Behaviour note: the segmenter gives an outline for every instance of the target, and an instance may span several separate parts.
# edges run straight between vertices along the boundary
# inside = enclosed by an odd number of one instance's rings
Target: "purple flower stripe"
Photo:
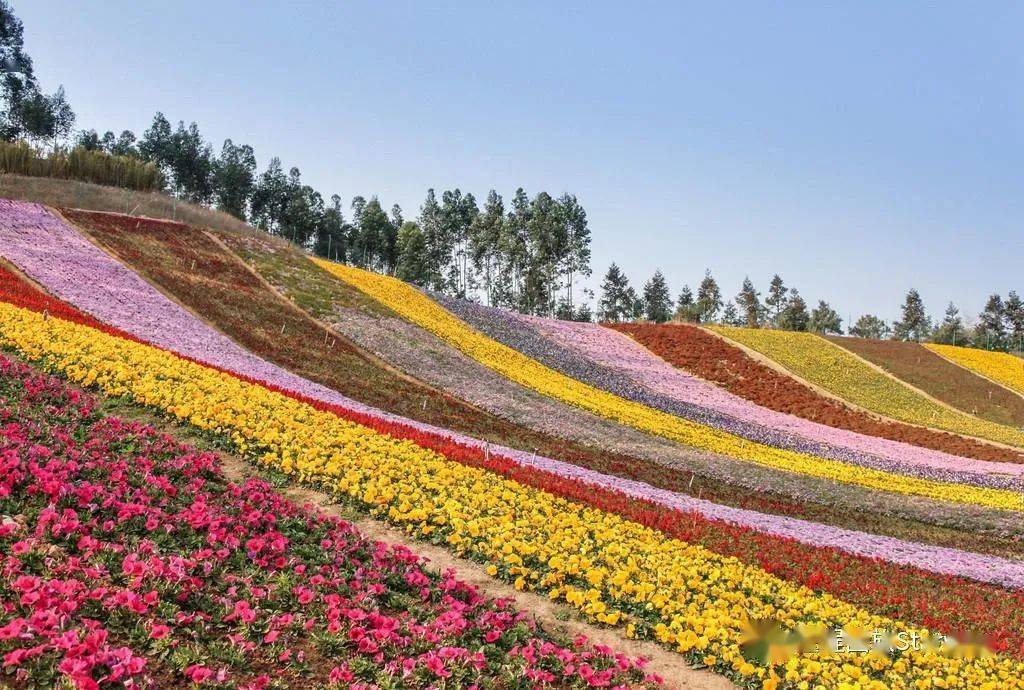
[[[104,321],[148,341],[202,361],[314,398],[452,439],[457,442],[480,448],[488,446],[492,453],[529,466],[679,510],[817,546],[829,546],[851,553],[940,573],[964,577],[1024,590],[1024,562],[912,542],[725,506],[517,450],[489,444],[467,436],[376,410],[293,374],[252,355],[179,306],[40,205],[0,200],[0,253],[53,294]]]
[[[764,408],[690,375],[665,362],[624,334],[590,323],[578,323],[524,315],[430,292],[430,297],[480,331],[566,375],[632,401],[763,444],[866,467],[943,482],[1024,491],[1024,464],[1002,463],[966,458],[832,427]]]

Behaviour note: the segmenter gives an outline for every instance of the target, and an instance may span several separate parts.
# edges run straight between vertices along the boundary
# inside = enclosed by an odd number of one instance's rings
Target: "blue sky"
[[[468,189],[481,198],[493,187],[509,198],[516,188],[576,193],[590,215],[595,286],[613,259],[638,286],[660,267],[676,293],[710,268],[730,297],[748,274],[762,291],[775,271],[809,300],[828,299],[844,318],[871,311],[891,320],[908,287],[917,287],[931,312],[939,316],[949,300],[975,315],[990,292],[1024,291],[1024,43],[1024,5],[1009,3],[643,3],[434,3],[192,2],[12,0],[44,87],[64,86],[84,128],[145,130],[157,109],[173,120],[196,121],[218,149],[225,136],[254,146],[262,168],[273,154],[301,168],[305,180],[326,195],[374,195],[414,216],[428,187]]]

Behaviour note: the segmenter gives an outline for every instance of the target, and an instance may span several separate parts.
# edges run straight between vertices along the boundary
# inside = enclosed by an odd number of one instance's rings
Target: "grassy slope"
[[[1024,426],[1024,397],[1015,394],[944,359],[920,344],[913,342],[887,341],[849,337],[829,336],[830,341],[847,349],[877,365],[904,381],[938,399],[963,411],[999,424],[1019,427]]]

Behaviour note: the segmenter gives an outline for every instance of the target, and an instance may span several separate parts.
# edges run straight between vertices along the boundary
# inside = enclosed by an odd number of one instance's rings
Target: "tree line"
[[[689,285],[684,285],[678,297],[673,301],[666,278],[658,269],[637,293],[617,264],[613,262],[602,280],[597,316],[599,320],[614,322],[640,320],[663,323],[671,320],[694,323],[721,323],[726,325],[814,332],[824,334],[843,334],[843,321],[836,310],[824,299],[811,309],[796,288],[787,286],[778,274],[774,274],[764,298],[747,277],[733,300],[725,298],[716,280],[708,269],[694,294]],[[862,315],[849,327],[848,335],[865,338],[944,343],[1000,350],[1024,351],[1024,300],[1012,289],[1005,298],[997,294],[990,295],[975,325],[965,324],[957,307],[950,302],[941,321],[935,322],[928,315],[918,290],[910,289],[901,307],[901,318],[890,324],[873,314]]]
[[[0,165],[9,172],[81,179],[147,190],[158,189],[190,203],[208,205],[304,247],[321,256],[401,277],[424,287],[532,314],[591,319],[588,306],[574,304],[574,288],[579,279],[590,275],[590,234],[586,212],[575,196],[567,193],[557,197],[542,191],[531,197],[520,187],[507,204],[495,190],[489,192],[481,208],[473,194],[456,189],[437,193],[430,189],[416,219],[405,219],[398,204],[387,210],[377,197],[354,196],[346,210],[339,194],[328,199],[303,181],[299,167],[286,168],[278,157],[271,158],[265,170],[258,172],[254,148],[227,138],[217,152],[203,136],[196,122],[175,125],[160,111],[140,137],[130,130],[98,132],[92,128],[76,132],[69,152],[57,146],[72,134],[76,117],[61,88],[50,97],[41,93],[23,44],[23,27],[6,0],[0,0],[0,51],[4,107],[0,115],[0,138],[12,144],[0,149]],[[46,157],[21,142],[51,147]]]

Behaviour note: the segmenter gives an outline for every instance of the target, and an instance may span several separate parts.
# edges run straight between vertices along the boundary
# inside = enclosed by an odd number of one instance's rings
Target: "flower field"
[[[749,356],[740,349],[696,326],[681,324],[620,323],[605,325],[628,335],[666,361],[755,404],[825,425],[939,451],[956,456],[995,461],[1020,462],[1023,456],[1014,450],[983,443],[956,435],[892,421],[883,421],[822,395],[793,378],[785,375]]]
[[[878,469],[927,478],[987,486],[1020,488],[1018,477],[1024,476],[1024,465],[979,462],[859,434],[850,433],[766,409],[681,372],[630,339],[597,324],[570,322],[526,316],[437,295],[433,298],[476,329],[562,373],[616,395],[762,444]],[[1020,459],[1010,451],[1011,458]]]
[[[395,279],[350,267],[317,260],[319,264],[358,287],[409,319],[441,337],[478,361],[511,379],[551,397],[576,405],[594,413],[647,432],[663,436],[699,448],[780,469],[877,489],[953,502],[979,505],[1010,510],[1024,510],[1024,497],[1015,491],[944,483],[847,464],[762,445],[613,395],[559,373],[522,354],[474,330],[415,289]],[[1024,436],[1005,428],[1006,434]]]
[[[944,407],[889,377],[876,371],[849,352],[814,334],[717,326],[709,326],[715,331],[770,358],[797,375],[851,403],[885,416],[907,422],[1018,446],[1024,446],[1024,431],[996,424]]]
[[[827,484],[810,477],[803,478],[719,456],[711,456],[638,432],[610,430],[602,436],[584,436],[591,444],[613,439],[612,447],[630,455],[615,455],[602,448],[575,448],[563,441],[553,444],[553,455],[571,463],[688,494],[706,511],[706,498],[726,505],[791,516],[854,530],[893,536],[900,539],[1003,555],[1020,554],[1023,545],[1012,537],[1018,531],[1019,517],[997,510],[933,501],[905,501],[892,494]],[[260,360],[231,343],[92,245],[81,241],[77,232],[32,206],[26,211],[19,206],[19,214],[7,213],[10,246],[23,251],[9,250],[49,288],[139,337],[195,359],[318,400],[394,420],[399,418],[379,412]],[[180,274],[205,263],[216,267],[220,289],[245,295],[245,304],[230,312],[237,318],[216,318],[220,327],[242,338],[249,324],[258,331],[261,319],[289,318],[288,332],[310,322],[301,320],[294,310],[281,315],[270,308],[283,309],[279,300],[252,282],[224,282],[238,273],[236,260],[215,248],[201,254],[193,248],[200,240],[177,241],[166,233],[169,228],[187,238],[191,228],[171,223],[151,223],[137,219],[121,232],[143,235],[152,254],[147,262],[178,266]],[[183,299],[208,300],[212,290],[191,290],[187,288],[196,278],[180,278],[185,287],[168,278],[167,282]],[[778,526],[766,526],[760,514],[740,512],[740,524],[778,531]],[[291,345],[286,340],[270,351],[278,361],[295,361]],[[867,553],[863,535],[836,541],[859,553]],[[449,429],[409,422],[413,427],[449,438],[459,437]],[[86,291],[77,287],[88,283],[95,266],[107,279]],[[48,260],[73,256],[59,273],[45,270]],[[502,452],[527,462],[537,461],[537,455],[504,448]],[[218,317],[217,303],[204,312],[204,301],[195,301],[198,312]],[[909,563],[948,561],[911,554]],[[130,294],[130,304],[149,305],[146,309],[120,308]],[[806,539],[804,530],[788,530],[780,533]],[[191,248],[178,255],[160,247]],[[151,320],[151,313],[163,314],[163,326]],[[138,238],[118,239],[130,248]],[[462,436],[463,441],[483,446],[478,439]],[[187,337],[189,333],[206,334],[199,338]],[[271,349],[276,340],[261,343]],[[337,374],[351,374],[338,366]],[[364,296],[361,308],[370,306]]]
[[[650,636],[743,682],[771,683],[775,672],[787,680],[833,687],[860,681],[863,687],[915,687],[916,680],[946,677],[952,687],[1020,687],[1022,669],[1015,661],[995,655],[966,660],[925,648],[893,657],[806,653],[775,666],[746,660],[740,652],[747,617],[779,619],[786,627],[801,624],[907,630],[904,624],[865,611],[833,597],[786,583],[762,570],[675,539],[642,525],[457,462],[410,442],[386,437],[286,396],[137,343],[129,342],[86,327],[7,306],[0,308],[4,344],[77,381],[156,408],[196,426],[228,434],[237,448],[298,477],[317,481],[373,507],[373,512],[426,537],[442,541],[458,552],[482,559],[521,587],[547,591],[598,621],[625,625],[631,635]]]
[[[881,367],[898,378],[951,406],[978,417],[1011,427],[1024,428],[1024,397],[968,370],[933,351],[930,344],[837,336],[827,336],[830,341]],[[973,350],[962,348],[972,355]]]
[[[627,337],[601,327],[557,323],[434,301],[396,280],[276,252],[255,238],[218,237],[175,224],[85,213],[77,220],[126,267],[41,206],[0,204],[0,256],[65,301],[46,294],[0,263],[0,348],[80,386],[141,406],[289,480],[318,487],[359,511],[480,564],[491,576],[574,609],[584,620],[675,650],[681,662],[710,667],[743,688],[1024,688],[1024,502],[1016,474],[1024,465],[893,442],[765,409],[676,369]],[[5,672],[15,687],[201,686],[249,687],[654,687],[638,663],[602,647],[553,637],[505,602],[485,598],[449,574],[431,574],[409,550],[373,545],[347,524],[292,505],[261,481],[232,486],[219,474],[217,455],[182,445],[148,427],[100,415],[96,398],[0,356],[0,456],[12,469],[0,483],[9,595],[0,594],[13,625],[0,640]],[[358,377],[381,367],[368,350],[441,391],[476,406],[406,414],[391,390],[363,392]],[[348,359],[303,363],[268,335],[248,336],[262,318],[322,339],[340,333]],[[884,655],[833,648],[826,630],[912,634],[923,644]],[[620,446],[570,445],[564,429],[502,416],[511,400],[581,422],[570,437],[595,444],[618,433]],[[483,371],[494,393],[482,406],[470,372]],[[84,592],[72,610],[54,608],[64,592]],[[779,478],[791,503],[763,491]],[[300,355],[317,359],[327,340]],[[548,450],[520,444],[547,438]],[[58,612],[52,624],[38,606]],[[366,374],[373,387],[388,379]]]
[[[950,345],[928,344],[924,346],[953,362],[979,374],[1020,394],[1024,395],[1024,359],[1006,353],[989,351],[972,348],[964,348]]]
[[[511,608],[507,601],[487,599],[449,574],[430,574],[410,551],[367,541],[345,522],[318,516],[285,501],[261,480],[232,485],[221,476],[216,456],[180,444],[148,427],[101,415],[94,399],[0,356],[0,398],[2,466],[0,507],[7,517],[0,532],[4,561],[4,622],[0,634],[4,673],[16,683],[54,688],[62,678],[77,688],[200,686],[246,688],[387,686],[396,682],[415,685],[446,682],[505,688],[540,680],[562,687],[655,685],[632,660],[578,643],[568,647],[545,636],[528,616]]]

